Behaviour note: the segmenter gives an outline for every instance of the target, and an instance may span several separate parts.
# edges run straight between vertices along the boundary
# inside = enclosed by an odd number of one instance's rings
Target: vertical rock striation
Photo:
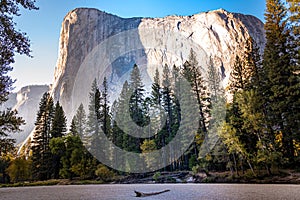
[[[130,70],[136,62],[140,67],[145,84],[149,87],[156,68],[161,71],[164,64],[181,66],[188,57],[191,47],[196,51],[201,69],[205,71],[210,57],[223,74],[225,86],[228,82],[229,75],[236,55],[241,55],[247,39],[250,35],[254,39],[263,52],[265,41],[263,24],[260,20],[253,16],[231,13],[222,9],[188,16],[169,16],[162,18],[130,18],[126,19],[94,9],[78,8],[68,13],[62,24],[59,47],[59,53],[52,90],[55,99],[59,99],[63,106],[69,119],[81,102],[86,103],[87,99],[79,96],[86,96],[95,77],[100,83],[105,75],[108,79],[111,93],[111,101],[115,99],[120,91],[123,81],[128,78]],[[78,100],[73,99],[77,96]]]

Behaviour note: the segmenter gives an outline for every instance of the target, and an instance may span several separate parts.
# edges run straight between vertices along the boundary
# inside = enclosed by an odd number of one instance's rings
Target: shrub
[[[106,182],[112,180],[114,177],[115,176],[113,172],[110,170],[104,165],[100,164],[99,166],[98,164],[96,171],[95,170],[95,175],[99,177],[102,180]]]

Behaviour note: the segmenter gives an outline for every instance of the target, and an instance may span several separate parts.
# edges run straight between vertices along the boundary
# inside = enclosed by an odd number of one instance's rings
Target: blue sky
[[[205,11],[213,10],[221,8],[231,12],[236,12],[253,15],[259,18],[263,21],[263,15],[265,8],[265,0],[250,0],[246,1],[242,0],[37,0],[36,4],[40,9],[36,11],[21,10],[21,16],[16,18],[17,28],[27,33],[31,41],[31,46],[33,58],[28,58],[24,56],[16,56],[16,62],[14,65],[14,69],[11,76],[18,81],[14,85],[17,90],[26,85],[33,84],[48,84],[52,83],[58,52],[59,37],[62,20],[67,13],[77,7],[90,7],[99,9],[123,17],[163,17],[169,15],[190,15]]]

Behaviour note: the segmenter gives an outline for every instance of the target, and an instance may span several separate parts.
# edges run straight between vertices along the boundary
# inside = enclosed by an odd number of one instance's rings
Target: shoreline
[[[80,185],[121,184],[186,184],[289,184],[300,185],[300,173],[292,170],[287,170],[285,171],[279,171],[279,173],[270,176],[262,175],[254,177],[249,176],[247,172],[241,176],[237,177],[229,172],[215,172],[205,173],[203,172],[195,174],[189,171],[169,172],[160,172],[152,173],[145,175],[135,174],[126,176],[114,177],[116,178],[112,181],[105,182],[101,180],[85,180],[75,179],[71,180],[67,179],[53,179],[45,181],[27,181],[15,183],[5,184],[0,184],[0,188],[13,187],[27,187],[42,186],[65,185]]]

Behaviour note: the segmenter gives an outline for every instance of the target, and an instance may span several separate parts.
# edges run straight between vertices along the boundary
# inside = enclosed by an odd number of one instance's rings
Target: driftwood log
[[[171,191],[168,189],[166,190],[165,190],[158,192],[154,192],[146,193],[137,191],[133,191],[136,193],[136,197],[143,197],[157,195],[163,193]]]

